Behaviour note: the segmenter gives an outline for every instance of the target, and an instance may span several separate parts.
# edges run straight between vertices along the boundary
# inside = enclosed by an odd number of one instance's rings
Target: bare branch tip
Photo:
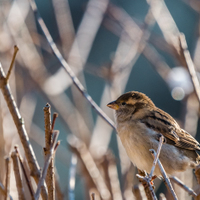
[[[53,115],[53,117],[57,118],[58,117],[58,113],[55,112]]]
[[[16,53],[19,49],[17,45],[14,45],[14,51],[16,51]]]

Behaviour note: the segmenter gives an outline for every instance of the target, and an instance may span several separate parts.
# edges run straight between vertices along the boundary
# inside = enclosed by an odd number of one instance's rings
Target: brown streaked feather
[[[200,144],[188,133],[179,127],[178,123],[168,114],[158,108],[155,107],[153,111],[148,114],[142,119],[140,121],[146,125],[148,127],[160,133],[166,138],[167,138],[167,143],[172,144],[175,146],[185,149],[192,150],[200,150]]]

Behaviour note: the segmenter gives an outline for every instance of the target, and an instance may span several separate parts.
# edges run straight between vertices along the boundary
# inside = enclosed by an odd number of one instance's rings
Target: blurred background
[[[199,24],[200,2],[196,0],[178,0],[174,1],[150,0],[145,1],[135,0],[100,0],[58,0],[44,1],[35,0],[39,11],[55,43],[65,59],[92,98],[114,122],[114,112],[106,106],[110,101],[114,100],[120,95],[128,91],[134,90],[142,92],[149,96],[157,106],[172,115],[182,127],[199,140],[198,127],[198,118],[199,105],[181,48],[179,36],[181,31],[184,35],[198,75],[200,68],[200,53]],[[44,119],[43,108],[47,102],[51,105],[52,114],[56,111],[59,115],[54,128],[60,131],[59,139],[61,143],[57,150],[55,158],[56,175],[64,199],[89,199],[92,192],[96,193],[96,199],[107,199],[110,192],[111,199],[134,199],[130,188],[139,182],[134,174],[138,171],[131,165],[115,132],[92,108],[82,95],[72,83],[70,78],[53,53],[39,26],[28,1],[24,0],[0,0],[0,61],[5,72],[7,72],[12,58],[14,45],[18,46],[19,50],[9,82],[13,94],[22,115],[32,145],[41,169],[44,163],[43,149],[45,140],[44,129]],[[12,151],[15,144],[18,144],[23,156],[23,150],[15,126],[4,99],[1,93],[0,100],[0,163],[1,167],[0,174],[0,180],[3,184],[5,177],[4,157]],[[192,171],[176,175],[189,187],[196,189],[196,181]],[[157,195],[164,192],[167,197],[167,191],[161,180],[155,181]],[[175,185],[175,190],[180,199],[192,199],[183,190]],[[99,180],[105,182],[107,189],[103,198],[98,185]],[[11,194],[15,200],[17,193],[15,182],[11,180]],[[74,185],[70,185],[70,170],[75,170]],[[95,162],[93,168],[87,165],[91,160]],[[100,172],[101,178],[97,176]]]

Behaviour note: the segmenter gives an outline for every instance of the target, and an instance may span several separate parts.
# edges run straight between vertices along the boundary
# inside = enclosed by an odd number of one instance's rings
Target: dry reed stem
[[[42,174],[38,183],[37,189],[34,198],[35,196],[35,200],[38,200],[39,198],[41,189],[45,182],[45,180],[47,173],[48,168],[52,158],[55,152],[55,148],[58,143],[57,144],[57,140],[59,133],[59,131],[54,131],[52,134],[52,141],[51,146],[48,152],[48,154],[45,159],[44,168],[43,166]]]
[[[160,169],[160,171],[163,177],[164,181],[165,184],[167,188],[171,195],[172,199],[177,200],[178,200],[173,188],[169,179],[158,157],[157,163]],[[151,149],[151,153],[154,158],[156,157],[156,153],[154,149]]]
[[[54,53],[61,64],[70,77],[72,79],[73,83],[82,94],[87,100],[90,104],[95,110],[109,125],[115,129],[115,127],[114,123],[102,110],[94,101],[90,95],[87,92],[77,77],[61,54],[53,40],[47,28],[38,11],[35,1],[31,0],[30,0],[30,3],[37,20],[48,42]]]
[[[144,186],[143,188],[142,184],[137,184],[139,185],[135,185],[132,190],[134,195],[136,199],[137,200],[147,200],[146,193],[145,195]]]
[[[19,166],[18,157],[16,151],[13,151],[11,155],[11,157],[13,161],[13,168],[15,176],[17,190],[18,192],[18,196],[19,200],[24,200],[26,199],[25,196],[24,190],[22,182],[22,178],[20,174],[20,170]]]
[[[10,157],[6,157],[5,160],[6,177],[5,182],[5,198],[3,199],[8,200],[9,200],[10,196],[10,182],[11,168],[11,161]]]
[[[182,188],[187,192],[189,192],[187,193],[195,198],[197,195],[194,191],[195,190],[193,190],[187,186],[180,180],[176,177],[175,176],[172,176],[171,178],[170,176],[170,180],[178,185]]]
[[[29,140],[29,138],[24,125],[24,122],[20,114],[15,101],[13,97],[11,92],[10,87],[6,80],[6,77],[1,64],[0,65],[0,87],[3,94],[8,107],[13,119],[15,124],[18,131],[19,136],[24,149],[25,154],[29,165],[31,176],[35,179],[36,183],[38,183],[40,176],[40,169],[35,156],[33,149]],[[44,200],[48,199],[47,198],[47,191],[45,186],[43,186],[42,191],[42,196]]]
[[[15,151],[18,157],[20,165],[26,181],[26,183],[28,187],[32,200],[34,200],[34,192],[32,184],[30,178],[29,174],[26,172],[26,169],[28,169],[27,165],[25,168],[24,164],[26,164],[26,160],[23,164],[23,161],[20,154],[17,146],[13,147],[15,148]]]
[[[44,114],[45,132],[45,146],[44,150],[45,160],[47,159],[50,149],[52,141],[52,135],[51,118],[51,108],[50,104],[47,103],[45,107],[43,108]],[[55,200],[55,186],[54,169],[54,159],[52,155],[52,158],[48,167],[46,178],[46,182],[48,190],[48,199],[51,200]]]

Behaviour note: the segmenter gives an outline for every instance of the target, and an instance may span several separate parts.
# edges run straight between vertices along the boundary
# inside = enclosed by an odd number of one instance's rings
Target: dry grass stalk
[[[5,160],[6,172],[5,187],[5,198],[3,199],[8,200],[10,199],[10,182],[11,168],[11,161],[10,157],[6,157]]]
[[[13,168],[15,176],[17,191],[18,189],[18,196],[19,200],[24,200],[26,199],[25,196],[24,190],[22,182],[22,178],[20,174],[20,170],[19,166],[18,157],[16,151],[13,151],[11,155],[11,157],[13,161]]]

